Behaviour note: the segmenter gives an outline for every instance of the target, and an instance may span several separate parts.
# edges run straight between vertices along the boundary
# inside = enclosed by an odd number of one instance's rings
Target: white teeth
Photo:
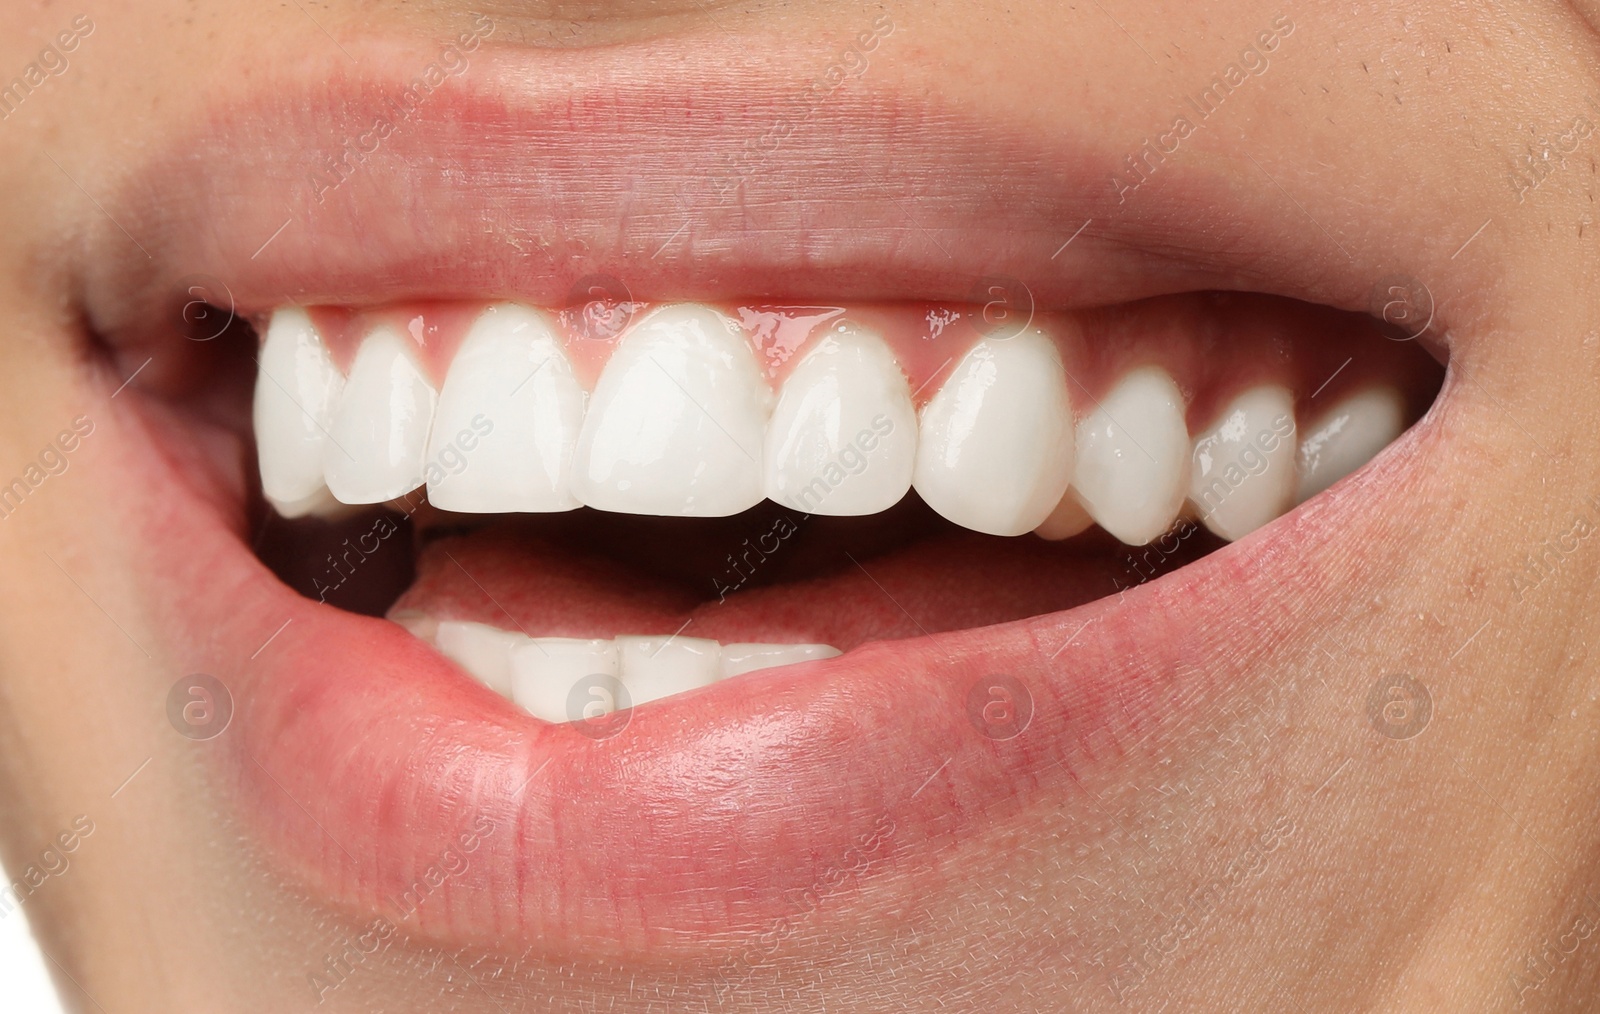
[[[1077,459],[1071,485],[1090,516],[1104,529],[1126,544],[1143,546],[1166,531],[1178,515],[1186,495],[1190,447],[1182,395],[1166,371],[1157,367],[1143,367],[1128,373],[1077,428]]]
[[[615,639],[621,665],[623,683],[634,706],[715,683],[720,675],[720,645],[714,640],[668,636],[652,637],[623,636]]]
[[[806,644],[786,645],[733,643],[722,647],[720,657],[720,678],[724,679],[763,669],[789,665],[807,661],[837,657],[842,653],[832,646],[823,644]]]
[[[1316,495],[1365,464],[1401,434],[1403,427],[1403,405],[1399,393],[1391,388],[1381,387],[1358,392],[1339,403],[1310,427],[1299,448],[1296,502],[1302,502]]]
[[[526,640],[522,635],[505,631],[483,624],[463,621],[441,620],[437,624],[433,639],[442,654],[454,661],[490,689],[509,698],[512,693],[511,651],[516,645]]]
[[[596,713],[608,713],[619,708],[615,682],[620,675],[618,650],[612,641],[560,638],[524,638],[511,651],[511,697],[515,704],[536,717],[555,724],[570,721],[569,704],[577,703],[578,717],[591,717]],[[574,688],[589,677],[599,677],[580,693],[576,701],[572,700]]]
[[[736,643],[723,647],[715,640],[670,636],[620,636],[614,639],[534,638],[475,622],[433,619],[421,613],[394,614],[393,620],[435,647],[480,682],[534,716],[551,723],[562,723],[639,705],[758,670],[839,656],[842,652],[827,644]]]
[[[1035,328],[1008,339],[985,339],[970,350],[922,413],[913,485],[930,507],[959,526],[994,535],[1021,535],[1034,529],[1048,518],[1065,492],[1073,469],[1074,449],[1072,416],[1063,367],[1053,342]]]
[[[304,309],[288,306],[273,313],[261,351],[253,408],[254,427],[264,495],[284,517],[300,517],[324,506],[328,500],[323,478],[323,454],[344,381]]]
[[[570,489],[571,455],[583,420],[585,395],[545,316],[512,303],[489,307],[476,321],[452,361],[439,400],[425,465],[429,502],[440,509],[462,512],[562,512],[580,506]]]
[[[1291,506],[1295,483],[1295,423],[1293,398],[1289,391],[1279,386],[1260,386],[1245,390],[1224,409],[1215,423],[1194,441],[1189,497],[1206,527],[1225,539],[1236,540],[1279,516]]]
[[[765,438],[765,494],[772,501],[813,515],[852,516],[881,512],[897,504],[910,488],[916,451],[917,420],[906,380],[887,345],[875,333],[853,325],[843,325],[825,337],[802,359],[785,382]]]
[[[604,368],[579,437],[573,463],[573,491],[583,503],[604,510],[642,514],[710,517],[732,515],[758,503],[763,496],[761,463],[764,432],[771,395],[748,343],[734,322],[710,309],[690,303],[664,307],[643,320],[625,337]]]
[[[323,449],[324,478],[333,495],[344,504],[380,503],[401,496],[423,484],[427,443],[437,395],[421,371],[409,339],[384,326],[367,335],[357,354],[330,430],[331,439]]]

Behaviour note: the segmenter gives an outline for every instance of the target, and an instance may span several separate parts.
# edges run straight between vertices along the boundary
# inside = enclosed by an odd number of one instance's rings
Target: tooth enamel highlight
[[[585,395],[546,317],[538,312],[511,303],[489,307],[474,324],[451,363],[439,400],[428,450],[426,472],[429,503],[444,510],[479,513],[568,511],[580,505],[571,492],[571,458],[584,415]]]
[[[916,452],[917,420],[905,377],[885,342],[871,331],[844,323],[817,343],[787,378],[767,430],[765,448],[765,495],[772,501],[813,515],[852,516],[877,513],[895,505],[910,488]]]
[[[836,657],[842,653],[837,649],[826,644],[807,644],[785,645],[746,643],[736,643],[722,646],[720,656],[720,680],[763,669],[794,664],[806,661]]]
[[[509,698],[512,694],[511,652],[516,646],[528,640],[521,635],[474,622],[442,620],[437,623],[433,640],[441,652],[490,689]]]
[[[1074,450],[1072,417],[1063,367],[1053,342],[1035,328],[1008,339],[985,339],[970,350],[922,412],[913,486],[932,509],[959,526],[994,535],[1019,535],[1034,530],[1051,515],[1066,489],[1073,470]]]
[[[1236,540],[1287,511],[1291,505],[1295,484],[1295,417],[1291,392],[1279,386],[1259,386],[1244,391],[1225,408],[1216,422],[1193,441],[1189,498],[1206,527],[1224,539]]]
[[[1311,425],[1299,448],[1296,502],[1304,502],[1364,465],[1403,431],[1403,404],[1399,393],[1391,388],[1383,387],[1365,390],[1346,398]]]
[[[621,676],[617,647],[612,641],[562,638],[525,638],[510,651],[511,697],[516,705],[538,718],[553,723],[563,723],[574,719],[568,714],[569,700],[576,685],[587,677],[601,676],[613,681]],[[600,680],[590,693],[579,696],[579,718],[584,717],[584,709],[595,709],[599,713],[608,713],[620,707],[614,685]]]
[[[424,484],[424,462],[437,394],[423,375],[409,339],[384,326],[368,335],[359,348],[330,429],[330,439],[323,449],[323,472],[328,488],[339,501],[349,504],[381,503],[409,492]]]
[[[736,514],[763,499],[761,457],[771,394],[745,337],[734,322],[707,307],[682,303],[657,310],[630,331],[604,367],[578,440],[573,463],[573,492],[582,503],[604,510],[642,514],[709,517]]]
[[[323,453],[344,382],[328,350],[303,309],[288,306],[273,313],[260,355],[252,412],[263,493],[283,517],[301,517],[327,505],[328,498],[323,478]]]
[[[1189,442],[1183,397],[1167,371],[1156,367],[1142,367],[1125,375],[1087,418],[1079,422],[1076,434],[1077,459],[1071,486],[1091,518],[1120,541],[1132,545],[1144,545],[1166,532],[1178,515],[1188,491]]]
[[[713,640],[667,636],[653,637],[622,636],[614,639],[621,664],[622,682],[635,706],[716,682],[720,674],[720,645]]]

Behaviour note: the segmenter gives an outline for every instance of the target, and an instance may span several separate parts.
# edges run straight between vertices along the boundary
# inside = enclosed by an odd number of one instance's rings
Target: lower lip
[[[546,954],[665,959],[772,929],[809,897],[934,877],[942,855],[1044,797],[1062,803],[1126,777],[1129,751],[1151,749],[1182,715],[1243,679],[1254,652],[1317,624],[1310,597],[1338,596],[1335,562],[1409,485],[1433,412],[1370,466],[1324,496],[1237,543],[1149,584],[1131,566],[1119,583],[1132,589],[1072,609],[1003,625],[865,645],[835,659],[754,674],[635,709],[616,734],[536,722],[469,679],[398,626],[307,601],[281,585],[204,503],[190,501],[150,544],[152,573],[171,574],[165,617],[234,693],[235,716],[218,742],[247,828],[290,877],[359,919],[384,918],[415,938]]]

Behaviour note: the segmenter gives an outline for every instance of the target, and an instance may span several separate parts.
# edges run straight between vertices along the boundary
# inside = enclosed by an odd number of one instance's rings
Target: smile
[[[87,317],[131,387],[114,403],[126,419],[130,486],[163,490],[130,506],[144,572],[170,575],[148,607],[197,651],[177,665],[216,676],[232,696],[232,723],[213,743],[222,793],[266,864],[328,905],[448,944],[661,961],[770,926],[802,895],[933,868],[947,843],[985,831],[1065,779],[1111,777],[1189,678],[1224,682],[1237,660],[1299,630],[1321,585],[1418,476],[1442,383],[1443,323],[1416,341],[1364,313],[1367,286],[1319,281],[1311,236],[1289,235],[1277,204],[1229,196],[1176,155],[1122,204],[1098,167],[1118,162],[1113,142],[1042,148],[893,93],[843,89],[753,163],[744,139],[770,130],[788,78],[764,66],[723,68],[735,84],[686,77],[672,93],[629,87],[627,47],[567,55],[604,83],[575,96],[483,45],[466,75],[448,75],[334,185],[308,186],[303,152],[341,151],[366,133],[426,52],[368,52],[359,77],[229,98],[190,150],[155,160],[108,206],[167,208],[163,242],[85,278]],[[169,280],[198,276],[225,330],[176,336],[167,328]],[[840,167],[865,183],[837,201]],[[719,165],[705,194],[679,193]],[[718,94],[765,97],[754,111]]]

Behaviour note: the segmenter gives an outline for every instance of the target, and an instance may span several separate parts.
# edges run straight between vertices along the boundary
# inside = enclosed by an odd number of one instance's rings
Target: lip
[[[153,449],[129,460],[141,485],[172,478],[168,494],[133,498],[142,573],[165,575],[150,605],[191,666],[219,676],[237,700],[233,724],[217,743],[217,773],[265,851],[319,899],[358,915],[384,915],[422,938],[551,955],[666,960],[758,935],[794,913],[797,893],[862,889],[910,893],[944,882],[960,846],[1046,798],[1098,820],[1095,789],[1116,784],[1122,759],[1178,733],[1181,710],[1204,707],[1276,644],[1304,640],[1368,579],[1359,562],[1425,483],[1449,380],[1430,414],[1357,475],[1251,536],[1159,579],[1071,609],[1008,624],[862,646],[836,659],[771,671],[637,708],[624,732],[604,740],[522,717],[394,624],[341,612],[296,596],[251,556],[237,507],[221,509],[173,457]],[[163,279],[203,272],[224,279],[241,313],[289,300],[367,305],[392,299],[508,296],[557,305],[582,275],[622,277],[638,297],[728,294],[799,298],[964,298],[988,275],[1019,277],[1041,301],[1059,309],[1206,286],[1245,287],[1356,309],[1382,252],[1360,251],[1334,271],[1316,229],[1287,227],[1277,204],[1230,192],[1224,171],[1178,168],[1133,211],[1117,211],[1102,168],[1119,160],[1111,144],[1080,137],[1040,144],[927,103],[903,82],[864,82],[796,140],[804,166],[766,166],[744,182],[747,201],[788,191],[799,197],[755,222],[719,206],[693,222],[685,253],[652,255],[679,226],[677,188],[702,175],[707,148],[734,149],[786,99],[791,57],[748,47],[729,79],[708,84],[703,67],[670,66],[647,88],[625,69],[657,45],[558,54],[487,50],[395,136],[391,163],[371,163],[319,205],[298,181],[306,156],[368,126],[384,87],[427,48],[373,44],[360,49],[362,76],[290,74],[221,103],[202,133],[140,167],[110,204],[137,235],[157,236],[147,263],[107,257],[86,269],[83,290],[92,326],[124,349],[146,340]],[[1015,738],[993,739],[969,718],[968,693],[1000,674],[1017,679],[1032,699],[1032,722]],[[556,230],[547,257],[522,257],[481,223],[497,213]],[[872,181],[841,207],[838,164]],[[393,901],[425,881],[428,898],[407,915]],[[466,859],[459,872],[428,880],[450,849]],[[1058,259],[1049,254],[1087,220],[1098,220]]]

